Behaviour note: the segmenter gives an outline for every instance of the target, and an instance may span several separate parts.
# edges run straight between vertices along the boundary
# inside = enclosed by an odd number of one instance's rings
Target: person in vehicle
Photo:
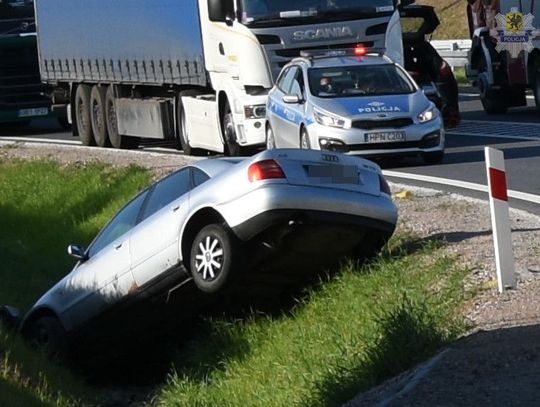
[[[331,94],[336,93],[335,86],[334,86],[332,78],[325,76],[323,76],[320,80],[320,84],[319,93],[326,94]]]

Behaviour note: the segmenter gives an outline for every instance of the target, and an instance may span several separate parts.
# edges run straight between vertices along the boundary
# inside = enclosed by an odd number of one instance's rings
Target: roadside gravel
[[[488,202],[429,189],[412,188],[398,184],[392,184],[393,192],[408,191],[403,199],[396,198],[400,215],[398,228],[403,231],[409,231],[423,239],[441,239],[447,242],[445,249],[448,254],[457,256],[470,270],[467,285],[481,289],[479,293],[463,312],[475,327],[469,336],[455,343],[428,367],[418,367],[364,394],[347,404],[348,407],[368,405],[414,405],[418,406],[439,405],[509,405],[529,405],[530,400],[540,400],[540,388],[536,379],[540,370],[540,328],[535,326],[540,320],[540,218],[521,211],[511,210],[512,234],[518,279],[518,288],[498,295]],[[179,167],[195,160],[195,158],[169,154],[112,150],[82,147],[41,145],[28,143],[9,143],[0,141],[0,158],[49,159],[65,163],[101,161],[120,166],[134,164],[150,168],[157,178]],[[511,391],[514,382],[519,384],[520,392]]]

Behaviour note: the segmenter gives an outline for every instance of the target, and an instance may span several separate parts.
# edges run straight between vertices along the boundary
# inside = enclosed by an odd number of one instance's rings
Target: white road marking
[[[488,186],[464,181],[450,179],[431,176],[416,174],[387,170],[382,170],[385,176],[403,179],[407,179],[430,183],[438,184],[456,187],[488,193]],[[540,196],[536,195],[513,190],[508,190],[508,196],[512,198],[532,203],[540,204]]]
[[[478,98],[481,96],[477,93],[459,93],[459,96],[467,97],[472,98]],[[526,99],[530,100],[534,100],[535,99],[533,95],[526,95]]]

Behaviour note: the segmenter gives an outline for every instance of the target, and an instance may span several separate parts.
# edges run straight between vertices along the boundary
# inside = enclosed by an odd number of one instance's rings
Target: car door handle
[[[172,207],[172,211],[175,212],[179,210],[181,206],[182,205],[176,205]]]
[[[117,250],[118,250],[122,247],[123,243],[119,243],[117,244],[113,247]]]

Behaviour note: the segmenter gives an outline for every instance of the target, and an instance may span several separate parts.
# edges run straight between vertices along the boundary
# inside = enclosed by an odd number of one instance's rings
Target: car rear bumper
[[[368,225],[388,231],[393,230],[397,221],[397,209],[391,198],[384,194],[377,196],[334,188],[294,185],[267,181],[258,188],[233,201],[222,204],[216,207],[230,226],[242,240],[247,240],[274,223],[293,221],[323,221],[327,223]]]

